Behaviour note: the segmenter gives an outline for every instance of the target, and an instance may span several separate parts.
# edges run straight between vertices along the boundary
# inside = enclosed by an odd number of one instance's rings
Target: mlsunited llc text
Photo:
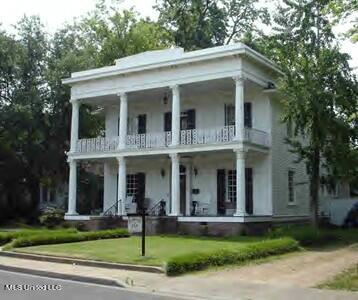
[[[4,284],[4,290],[7,291],[58,291],[62,290],[62,286],[61,285],[53,284],[42,284],[44,285],[38,284],[34,285],[28,284]]]

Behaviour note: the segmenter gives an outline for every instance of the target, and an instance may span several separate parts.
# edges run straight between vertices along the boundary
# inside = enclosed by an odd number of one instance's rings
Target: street
[[[178,298],[136,292],[120,288],[65,280],[55,279],[5,271],[0,270],[0,299],[3,300],[13,299],[24,300],[58,299],[73,300],[71,299],[81,300],[99,300],[103,299],[132,300],[173,300]],[[18,290],[21,289],[28,289],[30,285],[32,288],[47,289],[45,290]]]

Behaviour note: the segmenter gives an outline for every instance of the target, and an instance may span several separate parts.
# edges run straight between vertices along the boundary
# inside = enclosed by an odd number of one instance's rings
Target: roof
[[[235,55],[245,55],[250,57],[257,62],[278,73],[283,74],[274,63],[264,56],[245,45],[241,43],[237,43],[235,44],[220,46],[193,51],[185,52],[183,48],[175,48],[160,50],[149,51],[126,57],[115,60],[115,65],[111,66],[94,69],[72,73],[70,78],[63,79],[63,84],[72,84],[78,82],[96,79],[130,73],[159,68],[202,61]]]

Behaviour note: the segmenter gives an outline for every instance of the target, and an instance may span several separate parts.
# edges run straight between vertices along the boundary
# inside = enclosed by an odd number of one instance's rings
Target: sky
[[[13,24],[14,24],[24,15],[39,15],[45,25],[48,32],[54,32],[66,22],[70,22],[75,18],[85,14],[93,9],[97,0],[0,0],[0,23],[7,29],[11,29]],[[154,19],[159,15],[153,10],[152,6],[155,4],[156,0],[118,0],[122,1],[121,8],[126,9],[133,7],[143,16],[148,16]],[[354,44],[347,40],[342,43],[342,50],[350,54],[352,58],[349,64],[353,67],[358,67],[358,43]],[[337,33],[345,31],[347,25],[342,24],[336,30]]]

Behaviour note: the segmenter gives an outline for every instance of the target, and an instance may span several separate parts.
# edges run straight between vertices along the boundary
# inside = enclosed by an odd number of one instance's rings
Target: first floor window
[[[135,197],[137,190],[137,175],[135,174],[127,174],[127,178],[126,193],[127,197]]]
[[[288,193],[289,191],[288,199],[289,203],[293,203],[295,201],[294,196],[294,176],[295,172],[293,170],[289,170],[288,173]]]
[[[228,201],[232,203],[235,202],[236,202],[236,170],[228,170],[227,177],[227,185],[228,197]]]

